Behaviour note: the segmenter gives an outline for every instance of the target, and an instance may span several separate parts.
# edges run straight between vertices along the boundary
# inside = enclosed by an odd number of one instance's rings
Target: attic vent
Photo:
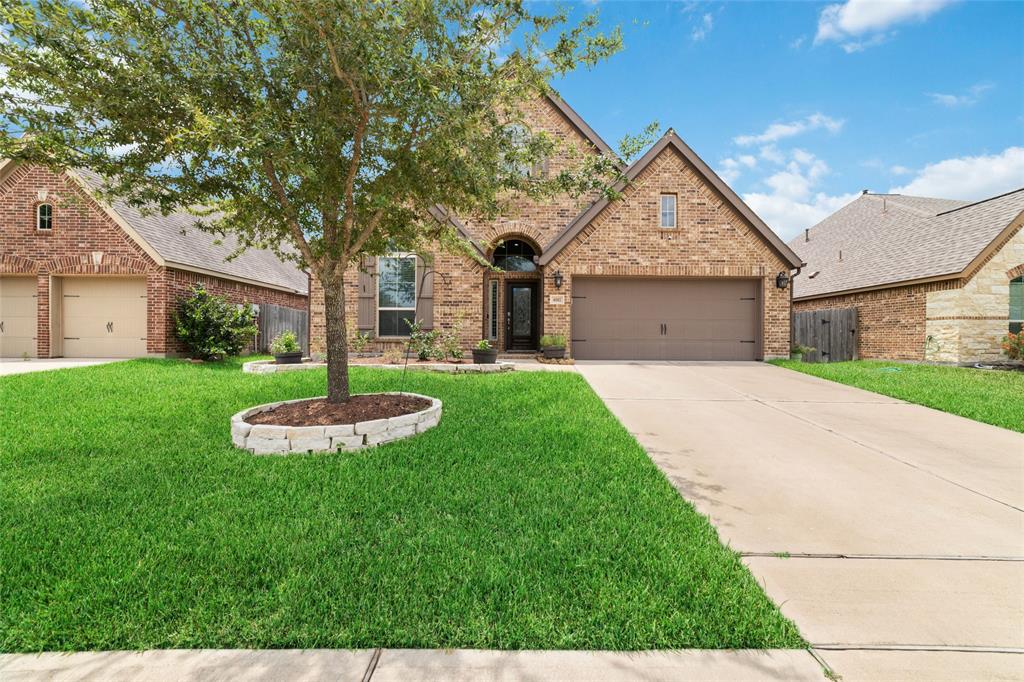
[[[815,271],[808,276],[808,279],[813,279],[818,275],[820,274],[820,271]]]

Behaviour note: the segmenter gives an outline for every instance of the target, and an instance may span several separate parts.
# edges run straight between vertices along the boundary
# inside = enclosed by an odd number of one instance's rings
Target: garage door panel
[[[580,359],[611,360],[617,359],[656,360],[752,360],[758,357],[759,286],[756,280],[717,279],[712,280],[582,278],[573,282],[572,333],[573,355]]]
[[[37,312],[37,280],[33,277],[1,277],[0,282],[0,357],[36,357]]]
[[[63,314],[64,356],[69,357],[134,357],[146,354],[147,309],[146,302],[146,282],[142,279],[112,278],[68,278],[63,281]]]

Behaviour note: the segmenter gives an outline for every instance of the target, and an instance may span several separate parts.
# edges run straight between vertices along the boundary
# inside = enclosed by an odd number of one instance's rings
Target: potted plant
[[[812,353],[816,350],[814,347],[805,346],[801,344],[796,344],[791,350],[790,359],[798,362],[802,361],[804,355]]]
[[[473,361],[477,364],[494,364],[497,359],[497,351],[487,339],[481,339],[472,350]]]
[[[270,345],[270,351],[274,356],[276,364],[300,364],[303,356],[294,331],[286,330],[276,336],[272,341]]]
[[[543,355],[546,359],[560,359],[565,357],[565,337],[561,335],[543,335],[540,340],[540,344]]]

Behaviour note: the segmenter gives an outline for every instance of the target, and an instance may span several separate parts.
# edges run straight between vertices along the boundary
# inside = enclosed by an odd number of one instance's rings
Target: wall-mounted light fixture
[[[554,282],[556,288],[561,288],[564,281],[564,277],[560,270],[558,270],[553,274]]]
[[[780,271],[776,277],[776,288],[784,290],[789,285],[790,279],[789,275],[784,271]]]

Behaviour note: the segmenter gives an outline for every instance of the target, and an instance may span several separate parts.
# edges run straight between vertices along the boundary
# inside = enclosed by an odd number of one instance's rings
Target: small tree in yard
[[[238,355],[258,331],[255,321],[256,317],[253,307],[249,303],[239,306],[230,303],[223,297],[211,294],[199,283],[180,303],[175,317],[177,338],[186,346],[192,358],[208,360]]]
[[[620,49],[620,33],[600,34],[594,14],[571,26],[563,9],[543,16],[519,0],[89,0],[13,0],[0,6],[0,118],[0,157],[62,167],[87,167],[108,178],[103,194],[164,212],[188,208],[205,230],[238,235],[240,247],[263,246],[310,269],[325,291],[329,402],[345,402],[349,393],[343,277],[362,257],[392,250],[423,252],[429,243],[452,249],[467,248],[448,221],[435,219],[439,205],[457,215],[496,216],[516,197],[602,192],[615,197],[623,160],[570,149],[571,168],[545,178],[521,172],[555,152],[556,140],[522,127],[521,104],[548,91],[548,81],[581,65],[591,66]],[[637,153],[654,128],[622,142],[623,159]]]

